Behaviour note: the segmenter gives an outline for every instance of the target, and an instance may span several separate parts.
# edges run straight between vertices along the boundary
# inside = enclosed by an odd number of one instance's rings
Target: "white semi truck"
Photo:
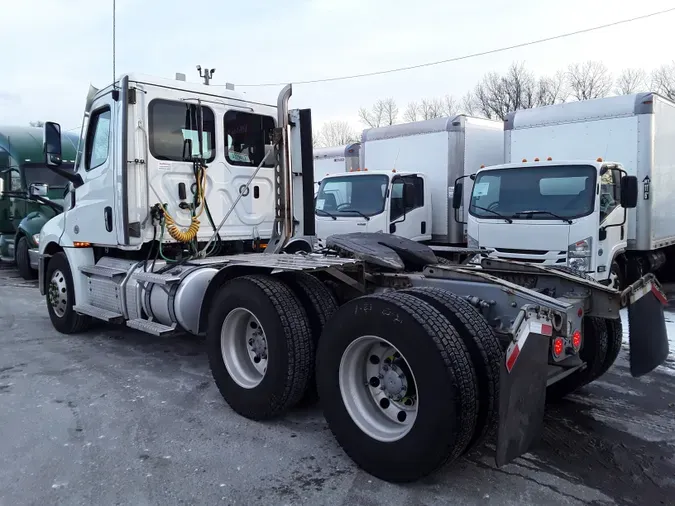
[[[476,174],[468,217],[468,246],[489,248],[495,257],[573,268],[602,282],[621,288],[647,272],[654,272],[665,264],[675,242],[675,218],[673,214],[675,189],[675,103],[653,93],[642,93],[630,95],[576,102],[514,112],[507,117],[505,124],[505,165],[487,167]],[[640,186],[637,202],[625,198],[625,186],[633,187],[636,183]]]
[[[316,233],[319,241],[324,241],[329,235],[351,232],[381,232],[438,245],[461,245],[466,243],[464,227],[454,220],[451,204],[455,179],[463,175],[475,173],[481,165],[503,163],[503,123],[462,115],[364,130],[362,134],[360,171],[350,174],[337,174],[323,178],[317,199]]]
[[[209,363],[216,385],[233,411],[256,421],[280,415],[306,397],[318,393],[329,428],[349,456],[366,471],[389,481],[411,481],[428,474],[496,434],[499,466],[528,450],[541,430],[546,396],[564,395],[602,375],[616,359],[622,340],[620,309],[629,304],[632,374],[647,374],[667,358],[668,345],[659,283],[649,274],[622,292],[565,272],[491,258],[474,265],[440,265],[432,250],[418,243],[386,234],[341,234],[327,240],[329,251],[320,255],[292,245],[314,235],[314,221],[311,111],[288,109],[292,86],[283,88],[276,107],[253,102],[228,91],[217,93],[209,86],[125,74],[113,85],[94,93],[86,106],[87,126],[74,173],[64,172],[71,183],[64,212],[43,226],[39,244],[39,283],[53,327],[65,334],[85,331],[93,319],[120,324],[163,338],[175,332],[205,336]],[[61,161],[60,126],[47,121],[44,131],[46,163],[58,172]],[[527,276],[529,288],[513,281]]]

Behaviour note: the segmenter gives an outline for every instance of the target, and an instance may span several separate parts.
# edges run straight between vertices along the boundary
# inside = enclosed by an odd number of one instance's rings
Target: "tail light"
[[[559,337],[558,337],[554,340],[553,347],[553,354],[555,358],[559,358],[562,354],[564,350],[564,342],[563,338]]]
[[[580,331],[579,330],[575,330],[572,336],[572,344],[575,352],[578,352],[581,346],[582,342],[582,335]]]

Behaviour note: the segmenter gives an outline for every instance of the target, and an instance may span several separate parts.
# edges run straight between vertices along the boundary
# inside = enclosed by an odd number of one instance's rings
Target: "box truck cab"
[[[658,271],[659,276],[672,275],[675,229],[672,208],[675,193],[675,103],[654,93],[639,93],[630,95],[568,103],[514,112],[507,116],[504,126],[505,163],[510,163],[508,172],[486,172],[475,181],[467,233],[482,246],[494,248],[493,255],[542,263],[553,263],[574,266],[603,282],[621,286],[638,278],[644,273]],[[619,206],[619,197],[629,183],[632,192],[633,178],[626,179],[621,170],[638,179],[640,189],[636,207],[624,213],[627,205]],[[592,187],[590,167],[596,167],[595,200],[582,201],[587,193],[582,184]],[[588,252],[588,261],[572,260],[570,253],[577,249]],[[512,223],[497,218],[491,210],[508,216]],[[542,211],[525,216],[512,214],[524,211]],[[557,220],[551,212],[563,217]],[[538,156],[543,162],[534,162]],[[566,226],[564,219],[572,220]]]
[[[395,234],[416,241],[431,241],[431,193],[424,174],[393,171],[355,171],[327,176],[321,181],[315,204],[316,233],[319,246],[325,245],[325,241],[330,235],[357,232],[378,232]]]
[[[492,256],[554,266],[565,266],[619,286],[622,276],[617,258],[627,249],[628,239],[626,227],[627,209],[635,208],[637,197],[637,178],[626,174],[620,163],[591,160],[556,161],[550,160],[498,165],[482,169],[475,175],[468,212],[468,246],[490,249]]]

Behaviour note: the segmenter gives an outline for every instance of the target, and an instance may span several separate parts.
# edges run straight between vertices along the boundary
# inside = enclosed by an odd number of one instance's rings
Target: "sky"
[[[245,84],[288,82],[370,72],[460,56],[608,23],[672,7],[672,0],[655,0],[645,3],[623,0],[487,0],[468,2],[453,0],[250,0],[241,3],[230,0],[116,0],[116,75],[132,72],[173,78],[176,72],[185,73],[190,81],[200,81],[195,65],[215,69],[213,85],[231,82],[249,98],[274,103],[281,86],[246,88]],[[3,24],[0,34],[3,64],[0,73],[0,124],[27,124],[30,120],[58,121],[64,130],[79,127],[89,84],[102,88],[113,79],[112,0],[0,0]],[[581,35],[486,56],[416,70],[351,80],[294,86],[291,108],[311,108],[315,126],[329,120],[345,120],[361,131],[357,110],[381,98],[394,97],[402,112],[409,101],[450,95],[460,98],[489,71],[504,72],[513,61],[522,62],[538,76],[552,74],[572,63],[591,59],[602,61],[615,73],[628,66],[650,69],[675,60],[672,41],[675,12]]]

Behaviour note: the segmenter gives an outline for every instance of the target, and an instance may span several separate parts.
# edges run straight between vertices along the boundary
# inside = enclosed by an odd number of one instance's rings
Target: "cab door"
[[[115,219],[116,214],[114,165],[116,152],[114,148],[116,139],[114,125],[117,104],[112,98],[111,92],[99,97],[92,103],[85,140],[84,150],[79,162],[77,170],[83,180],[83,184],[75,189],[75,205],[66,211],[65,222],[65,231],[72,241],[88,242],[96,245],[113,246],[117,245],[116,227],[118,226]]]
[[[609,279],[612,263],[617,254],[625,250],[627,246],[627,224],[620,225],[624,220],[625,210],[620,204],[620,192],[621,172],[618,168],[604,167],[601,171],[598,200],[600,212],[600,226],[597,261],[597,275],[596,279],[601,280]]]

